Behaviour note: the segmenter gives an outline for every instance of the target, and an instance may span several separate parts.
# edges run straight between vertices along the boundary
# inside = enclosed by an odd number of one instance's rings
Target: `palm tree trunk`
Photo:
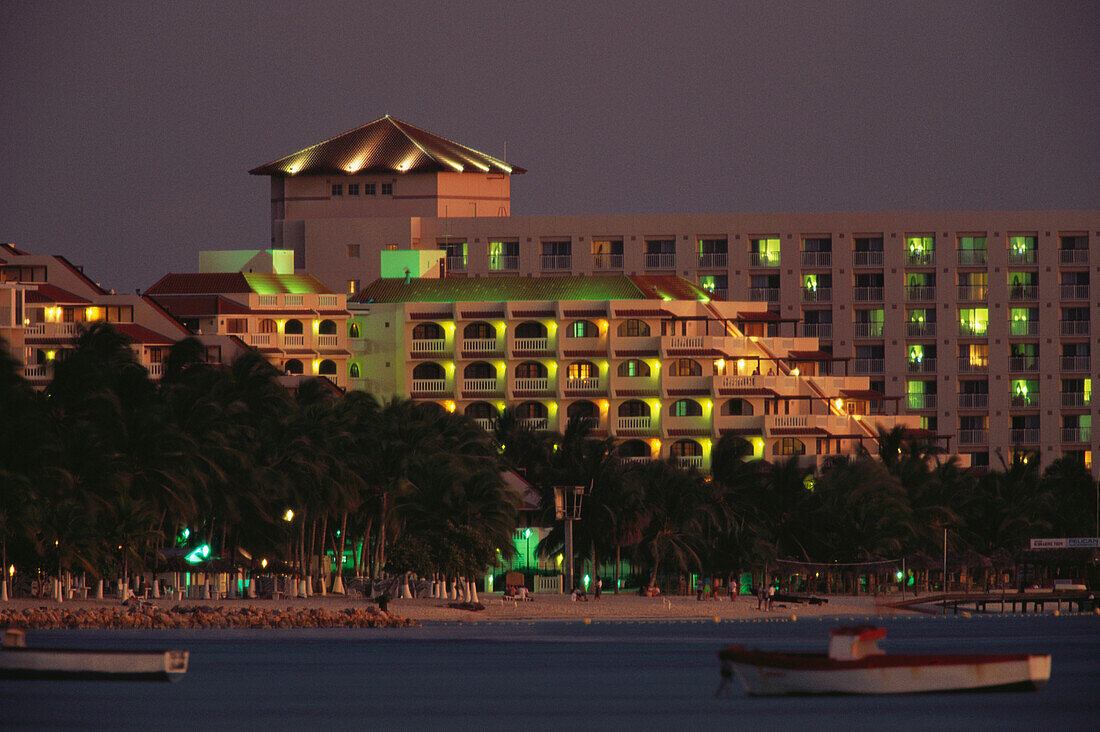
[[[617,596],[619,592],[621,560],[621,547],[617,545],[616,550],[615,570],[614,575],[615,583],[614,592]]]

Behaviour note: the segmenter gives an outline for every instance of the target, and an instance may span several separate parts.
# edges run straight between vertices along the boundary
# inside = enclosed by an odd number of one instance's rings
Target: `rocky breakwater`
[[[251,606],[236,608],[205,606],[176,606],[167,610],[134,607],[124,608],[64,609],[47,607],[0,610],[0,628],[11,627],[30,629],[203,629],[239,628],[252,629],[407,627],[417,625],[415,621],[381,612],[374,607],[333,610],[311,609],[267,609]]]

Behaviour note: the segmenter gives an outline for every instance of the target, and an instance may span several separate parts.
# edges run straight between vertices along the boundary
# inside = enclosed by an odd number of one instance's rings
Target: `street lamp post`
[[[564,521],[565,557],[564,589],[571,592],[574,587],[574,560],[572,523],[581,517],[582,500],[585,490],[585,486],[555,486],[554,490],[556,518]]]

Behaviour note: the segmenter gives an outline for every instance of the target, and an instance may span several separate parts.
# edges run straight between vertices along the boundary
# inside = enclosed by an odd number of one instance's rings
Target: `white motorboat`
[[[23,630],[10,629],[5,633],[3,645],[0,649],[0,679],[19,680],[123,680],[178,681],[187,670],[189,655],[187,650],[113,650],[38,648],[24,646]]]
[[[878,648],[877,642],[886,636],[886,629],[863,625],[832,630],[828,654],[791,653],[748,649],[741,646],[726,647],[719,652],[724,683],[735,676],[749,695],[864,694],[932,693],[937,692],[1039,690],[1050,680],[1051,655],[1020,654],[888,654]]]

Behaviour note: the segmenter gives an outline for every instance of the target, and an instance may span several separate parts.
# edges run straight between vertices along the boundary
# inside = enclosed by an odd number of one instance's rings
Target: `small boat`
[[[9,629],[5,634],[0,652],[0,680],[111,680],[178,681],[187,670],[189,655],[187,650],[122,650],[26,648],[23,630]]]
[[[887,654],[876,645],[887,634],[884,628],[861,625],[833,629],[827,654],[793,653],[747,649],[739,645],[725,648],[719,652],[724,686],[735,676],[749,695],[869,694],[932,693],[940,692],[1038,690],[1050,679],[1051,655],[1019,654]]]

